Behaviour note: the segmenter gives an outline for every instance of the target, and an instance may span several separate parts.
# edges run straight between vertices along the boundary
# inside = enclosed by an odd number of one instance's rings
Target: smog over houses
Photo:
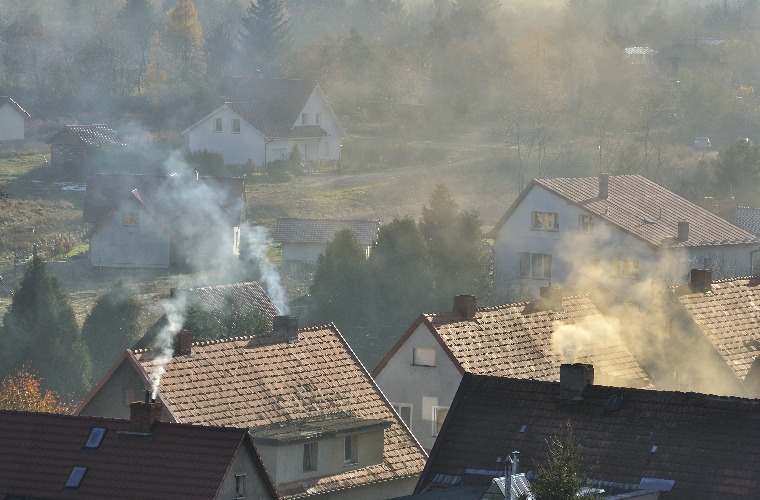
[[[353,498],[382,498],[438,494],[480,499],[512,493],[540,499],[552,474],[553,456],[537,448],[580,432],[578,460],[602,460],[617,447],[594,426],[631,410],[573,411],[605,395],[630,394],[632,403],[669,411],[682,400],[685,426],[707,408],[720,407],[706,442],[720,441],[719,427],[742,427],[760,390],[756,276],[760,271],[760,108],[757,27],[760,5],[753,1],[609,0],[320,0],[119,0],[114,2],[6,0],[0,3],[0,408],[20,435],[38,425],[58,426],[67,437],[15,442],[19,449],[66,449],[51,463],[50,489],[25,488],[29,476],[11,470],[12,481],[0,482],[0,497],[102,495],[118,490],[117,477],[101,489],[94,462],[78,463],[74,435],[103,417],[106,437],[182,435],[189,452],[234,472],[203,484],[204,498]],[[707,470],[699,481],[661,461],[649,469],[636,461],[648,454],[637,449],[590,485],[573,476],[568,481],[606,495],[681,498],[710,484],[712,498],[750,498],[756,489],[751,468],[731,471],[733,483]],[[456,465],[443,456],[469,440],[464,422],[462,402],[490,394],[480,384],[502,388],[515,402],[538,390],[515,432],[505,430],[503,457],[462,454]],[[626,443],[678,443],[684,429],[636,421]],[[570,365],[586,367],[575,375],[597,398],[548,398]],[[131,405],[150,410],[142,431],[127,430]],[[518,461],[522,441],[538,468],[506,470],[502,465]],[[558,404],[572,427],[538,425]],[[149,449],[125,448],[139,458],[134,471],[158,462]],[[753,434],[730,462],[752,464]],[[220,435],[217,455],[191,447]],[[478,400],[484,415],[502,411]],[[693,463],[675,454],[671,464]]]

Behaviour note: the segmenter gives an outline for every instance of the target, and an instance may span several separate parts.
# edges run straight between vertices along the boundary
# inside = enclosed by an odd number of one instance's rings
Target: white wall
[[[319,152],[309,153],[309,160],[324,160],[339,161],[340,159],[342,138],[345,132],[333,110],[326,96],[319,86],[317,86],[305,104],[302,113],[308,113],[308,125],[316,125],[316,113],[321,113],[321,121],[319,125],[330,135],[321,138],[309,148],[316,147]],[[299,116],[295,125],[302,125],[301,117]]]
[[[459,371],[425,325],[421,324],[409,337],[374,379],[391,404],[412,404],[411,431],[423,447],[429,451],[435,441],[432,431],[432,412],[434,406],[449,407],[462,377]],[[418,366],[412,365],[413,351],[417,347],[429,347],[435,350],[436,367]]]
[[[18,110],[11,105],[7,103],[0,107],[0,141],[24,140],[24,126],[25,125],[24,116],[17,111]]]
[[[197,151],[205,149],[221,153],[224,158],[225,164],[245,164],[249,158],[257,165],[264,163],[264,152],[265,138],[261,133],[226,106],[222,107],[198,124],[187,133],[188,145],[191,151]],[[232,133],[232,119],[240,119],[240,133]],[[215,132],[215,124],[216,118],[222,118],[222,132]],[[267,151],[271,148],[272,144],[267,144]],[[268,157],[266,161],[272,161]]]

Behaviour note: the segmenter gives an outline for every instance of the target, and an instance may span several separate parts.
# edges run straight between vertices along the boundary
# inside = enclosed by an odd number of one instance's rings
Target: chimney
[[[562,288],[549,286],[540,288],[540,302],[539,309],[545,311],[549,310],[554,311],[559,311],[563,310],[562,293]]]
[[[693,293],[704,293],[711,292],[712,278],[712,273],[711,269],[691,269],[690,274],[690,288]]]
[[[679,221],[678,223],[677,236],[678,241],[685,241],[689,239],[689,221]]]
[[[584,391],[589,386],[593,385],[594,377],[594,369],[592,364],[575,363],[573,364],[562,364],[560,367],[560,398],[566,400],[580,401],[583,400]]]
[[[182,329],[175,337],[173,343],[173,356],[190,355],[192,351],[192,332],[187,329]]]
[[[453,312],[458,315],[467,320],[471,320],[474,319],[477,309],[477,297],[473,295],[458,295],[453,297]]]
[[[298,330],[298,317],[290,315],[282,315],[280,316],[274,316],[273,321],[273,326],[272,335],[276,337],[280,337],[290,343],[295,343],[299,341]]]
[[[153,422],[161,422],[162,418],[163,404],[154,400],[150,396],[150,391],[145,390],[145,401],[130,402],[130,432],[150,433]]]
[[[599,188],[598,199],[607,199],[609,194],[609,173],[600,173],[599,178]]]

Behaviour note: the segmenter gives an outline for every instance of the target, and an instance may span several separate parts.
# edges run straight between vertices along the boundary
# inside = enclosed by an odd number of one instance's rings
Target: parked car
[[[693,147],[695,148],[702,149],[706,149],[711,147],[711,143],[709,138],[707,137],[698,137],[694,139]]]

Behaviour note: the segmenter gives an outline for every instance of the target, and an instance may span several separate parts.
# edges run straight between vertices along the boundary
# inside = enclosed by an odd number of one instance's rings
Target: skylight
[[[79,488],[82,480],[88,468],[79,466],[74,466],[71,471],[65,484],[65,488]]]
[[[106,432],[106,428],[97,427],[93,427],[90,433],[86,443],[84,447],[93,449],[99,447],[104,436]]]

